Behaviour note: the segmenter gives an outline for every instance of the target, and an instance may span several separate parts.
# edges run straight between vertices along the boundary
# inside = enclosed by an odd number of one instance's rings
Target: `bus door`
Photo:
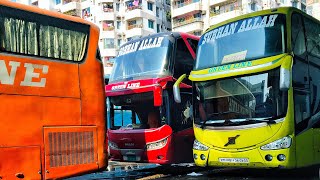
[[[194,135],[192,125],[193,125],[192,116],[192,93],[186,92],[181,92],[181,103],[176,103],[171,96],[172,104],[172,117],[171,125],[174,133],[173,134],[173,140],[172,138],[173,143],[174,153],[176,153],[172,156],[174,157],[176,162],[189,162],[193,160],[192,157],[192,150],[194,139]]]

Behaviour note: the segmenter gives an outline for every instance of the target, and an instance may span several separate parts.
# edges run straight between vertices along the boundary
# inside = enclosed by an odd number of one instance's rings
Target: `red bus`
[[[182,103],[176,103],[173,98],[173,85],[179,76],[192,70],[196,54],[196,48],[200,37],[184,33],[171,32],[169,33],[160,33],[147,36],[136,40],[132,40],[121,46],[118,55],[115,60],[112,72],[110,76],[109,83],[105,88],[106,92],[108,107],[108,133],[110,160],[121,161],[147,162],[152,163],[165,164],[189,162],[193,162],[192,153],[192,148],[194,139],[191,107],[192,87],[191,82],[185,82],[181,84]]]
[[[2,0],[0,4],[0,113],[0,179],[52,179],[68,177],[105,168],[107,164],[105,112],[105,96],[103,72],[103,67],[98,48],[99,30],[97,26],[83,19],[41,9],[33,6],[29,6]]]

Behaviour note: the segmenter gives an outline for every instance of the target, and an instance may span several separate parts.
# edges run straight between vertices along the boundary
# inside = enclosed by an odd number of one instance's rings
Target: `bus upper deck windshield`
[[[284,53],[285,49],[285,15],[281,14],[270,14],[272,15],[257,16],[236,21],[216,28],[209,31],[203,35],[199,42],[197,58],[195,66],[195,70],[198,70],[235,62],[251,60],[275,55]]]
[[[115,60],[114,67],[110,77],[110,82],[117,82],[125,80],[131,80],[140,78],[151,77],[155,77],[166,74],[168,69],[169,60],[171,56],[171,52],[173,44],[168,37],[162,37],[157,36],[157,37],[144,38],[138,41],[133,42],[125,45],[121,47],[118,55]]]

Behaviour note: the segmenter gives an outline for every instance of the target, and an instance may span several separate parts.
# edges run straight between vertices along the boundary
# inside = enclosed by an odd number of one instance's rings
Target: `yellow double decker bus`
[[[197,166],[225,166],[259,168],[295,168],[309,166],[320,163],[320,46],[320,22],[296,8],[286,7],[275,9],[265,10],[244,15],[225,21],[213,26],[204,33],[199,41],[196,63],[188,78],[193,82],[193,112],[195,140],[193,148],[193,157]],[[180,101],[179,84],[186,76],[182,75],[174,86],[175,101]]]

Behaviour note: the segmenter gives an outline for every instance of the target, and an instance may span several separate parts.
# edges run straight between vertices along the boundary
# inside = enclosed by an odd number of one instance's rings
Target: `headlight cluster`
[[[193,149],[198,150],[205,151],[209,149],[209,147],[203,144],[196,140],[194,140]]]
[[[118,147],[116,143],[109,141],[108,144],[109,144],[109,148],[112,149],[118,149]]]
[[[162,140],[153,142],[146,144],[146,150],[154,150],[163,148],[167,143],[168,139],[168,137],[163,139]]]
[[[291,146],[292,138],[288,136],[287,136],[285,137],[284,137],[268,144],[261,146],[261,150],[271,150],[282,149],[289,148]]]

